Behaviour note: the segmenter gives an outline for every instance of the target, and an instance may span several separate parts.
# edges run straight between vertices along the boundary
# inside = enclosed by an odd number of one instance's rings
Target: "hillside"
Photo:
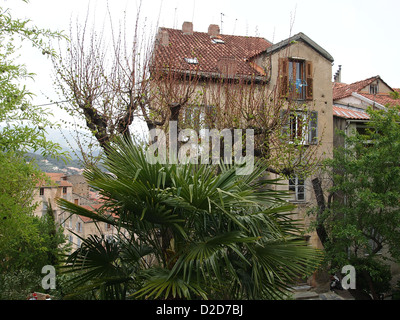
[[[29,158],[35,159],[40,169],[45,172],[61,172],[70,175],[82,174],[84,167],[80,160],[76,159],[77,158],[72,159],[68,162],[64,162],[63,160],[52,159],[50,158],[46,158],[41,155],[33,153],[26,153]]]

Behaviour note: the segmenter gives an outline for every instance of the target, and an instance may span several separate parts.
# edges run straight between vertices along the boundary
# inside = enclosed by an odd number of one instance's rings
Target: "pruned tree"
[[[152,41],[145,38],[146,26],[140,26],[140,7],[139,6],[132,38],[127,34],[126,19],[120,25],[118,31],[113,24],[109,10],[108,15],[110,24],[111,38],[107,39],[104,30],[97,31],[94,26],[89,27],[89,9],[82,26],[78,21],[70,26],[70,40],[65,51],[61,44],[59,48],[59,57],[53,59],[55,74],[55,83],[60,92],[70,103],[60,105],[72,115],[80,119],[84,119],[86,126],[95,137],[100,146],[106,150],[111,138],[116,135],[131,135],[131,126],[135,118],[142,117],[151,127],[151,116],[146,108],[151,98],[149,83],[148,65],[150,60],[150,46]]]

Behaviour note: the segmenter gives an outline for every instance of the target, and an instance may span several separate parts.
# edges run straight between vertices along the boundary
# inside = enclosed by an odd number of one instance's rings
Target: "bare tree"
[[[126,18],[118,30],[112,24],[110,11],[108,12],[111,28],[111,39],[107,39],[104,30],[98,31],[88,26],[89,10],[82,26],[78,21],[70,26],[70,40],[66,50],[60,47],[58,58],[52,59],[56,75],[56,85],[62,94],[70,103],[64,106],[70,113],[86,121],[86,126],[96,138],[101,147],[106,150],[111,138],[117,134],[130,135],[130,128],[135,118],[143,117],[150,127],[152,125],[147,107],[151,98],[149,82],[149,68],[152,40],[145,37],[145,26],[140,26],[140,8],[139,6],[133,36],[130,40],[126,33]]]

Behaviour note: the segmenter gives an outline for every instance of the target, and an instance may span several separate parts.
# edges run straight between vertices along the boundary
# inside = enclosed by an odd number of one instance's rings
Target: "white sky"
[[[241,0],[143,0],[141,18],[146,17],[149,30],[155,30],[159,16],[159,26],[181,28],[183,21],[193,21],[195,31],[207,32],[208,24],[222,24],[222,33],[239,35],[260,36],[275,43],[299,32],[303,32],[330,53],[335,59],[331,74],[336,72],[338,65],[342,65],[342,82],[350,83],[378,75],[393,88],[400,88],[400,69],[397,63],[400,56],[399,22],[400,12],[400,0],[337,0],[333,1],[319,0]],[[4,8],[9,7],[14,18],[27,18],[40,27],[55,30],[64,30],[68,33],[71,18],[85,17],[89,4],[96,17],[96,21],[100,27],[106,16],[107,0],[32,0],[27,4],[20,0],[0,0]],[[29,88],[37,94],[36,103],[48,103],[45,95],[54,97],[50,75],[52,71],[50,61],[39,53],[23,50],[21,60],[26,64],[29,70],[37,74],[35,83]],[[139,0],[110,0],[109,5],[112,16],[122,20],[125,9],[133,25]],[[291,30],[291,22],[295,21]]]

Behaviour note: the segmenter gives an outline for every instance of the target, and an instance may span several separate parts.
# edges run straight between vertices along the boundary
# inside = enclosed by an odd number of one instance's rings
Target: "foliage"
[[[39,28],[30,24],[30,20],[13,19],[8,9],[5,10],[0,6],[0,150],[5,151],[12,150],[40,152],[55,157],[62,156],[61,149],[59,145],[48,140],[45,135],[45,128],[54,125],[47,117],[51,114],[46,110],[32,104],[30,100],[33,94],[21,83],[29,79],[33,79],[35,75],[27,70],[25,65],[17,63],[18,53],[21,49],[17,44],[28,41],[36,48],[46,55],[54,55],[54,51],[45,42],[51,38],[63,38],[61,33]]]
[[[84,174],[91,186],[100,192],[104,200],[104,206],[94,213],[63,199],[59,200],[60,207],[74,214],[90,217],[96,221],[113,225],[118,232],[113,240],[107,240],[103,237],[91,236],[83,240],[82,246],[68,258],[67,270],[81,273],[69,283],[76,287],[76,293],[94,290],[100,299],[146,298],[157,299],[179,298],[184,299],[258,299],[262,298],[275,299],[283,298],[289,285],[298,277],[311,273],[321,260],[320,252],[306,245],[305,241],[299,237],[300,230],[289,212],[293,207],[284,200],[286,194],[272,189],[278,181],[265,179],[265,163],[258,162],[250,176],[239,176],[235,174],[236,167],[208,165],[147,163],[145,152],[130,140],[118,139],[104,159],[105,173],[93,165],[88,166]]]
[[[64,241],[61,229],[56,230],[53,218],[49,220],[49,215],[40,218],[33,215],[36,206],[34,202],[33,194],[37,183],[44,178],[33,163],[26,163],[24,158],[10,151],[6,153],[0,151],[0,194],[0,279],[5,283],[0,296],[5,299],[26,298],[28,291],[39,284],[36,280],[41,274],[41,270],[44,265],[53,265],[57,263],[56,257],[63,252],[60,246]],[[14,280],[21,277],[19,281]],[[11,285],[13,280],[15,285]]]
[[[351,261],[352,265],[355,267],[356,273],[356,281],[357,289],[365,292],[372,295],[371,288],[373,288],[375,294],[379,296],[386,293],[390,291],[390,282],[392,278],[390,267],[382,262],[375,259],[368,259],[370,258],[362,259],[358,258]]]
[[[26,300],[28,296],[31,292],[39,289],[38,285],[40,282],[40,277],[37,273],[32,270],[24,269],[25,268],[17,270],[4,274],[0,274],[0,300]]]
[[[383,251],[389,254],[383,254],[382,258],[400,261],[400,233],[398,229],[400,222],[400,191],[398,187],[400,183],[400,166],[398,155],[400,151],[400,122],[399,107],[386,110],[367,110],[371,118],[367,125],[367,129],[362,133],[355,132],[349,136],[345,137],[345,147],[335,150],[333,159],[326,161],[327,170],[333,182],[333,186],[330,190],[334,196],[334,203],[325,210],[322,221],[327,231],[329,239],[325,245],[327,259],[333,266],[338,268],[349,263],[353,259],[359,259],[364,260],[366,265],[377,258],[377,254]],[[373,279],[372,269],[368,271]]]

